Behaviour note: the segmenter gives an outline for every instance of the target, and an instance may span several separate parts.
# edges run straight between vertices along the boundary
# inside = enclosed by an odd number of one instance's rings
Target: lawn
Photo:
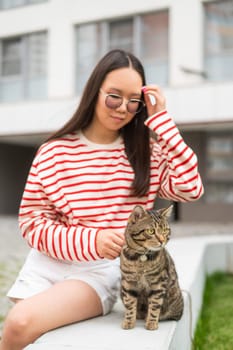
[[[233,274],[226,274],[218,272],[212,275],[207,277],[204,294],[203,307],[196,327],[193,350],[233,350]]]

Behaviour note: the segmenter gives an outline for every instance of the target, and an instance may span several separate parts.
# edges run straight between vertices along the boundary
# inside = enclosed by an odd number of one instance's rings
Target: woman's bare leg
[[[101,315],[103,312],[100,299],[94,289],[84,282],[76,280],[68,280],[56,284],[46,291],[17,303],[9,313],[6,319],[0,344],[0,350],[21,350],[28,345],[34,342],[39,336],[48,331],[64,325]]]

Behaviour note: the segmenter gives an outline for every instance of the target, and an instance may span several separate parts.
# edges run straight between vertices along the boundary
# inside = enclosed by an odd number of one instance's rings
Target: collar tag
[[[148,258],[147,258],[146,254],[140,256],[140,261],[143,262],[147,261]]]

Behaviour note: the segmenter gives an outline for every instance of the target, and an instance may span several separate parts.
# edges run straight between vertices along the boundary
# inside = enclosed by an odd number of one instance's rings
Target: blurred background
[[[131,51],[141,59],[145,67],[147,82],[161,85],[167,98],[168,111],[173,117],[186,141],[197,154],[199,161],[199,168],[205,187],[205,195],[195,203],[175,203],[172,231],[174,237],[178,236],[233,233],[233,0],[212,1],[196,0],[137,0],[131,1],[119,0],[115,1],[103,0],[0,0],[0,335],[3,320],[10,306],[6,294],[24,260],[29,248],[20,235],[17,220],[18,209],[30,165],[37,149],[50,133],[60,127],[71,117],[79,102],[80,95],[87,78],[100,57],[113,48],[121,48]]]
[[[205,195],[195,203],[176,203],[174,218],[177,222],[233,222],[233,0],[212,1],[194,0],[146,0],[140,1],[78,0],[0,0],[0,216],[16,216],[22,193],[31,162],[38,147],[50,133],[61,126],[74,112],[84,85],[91,71],[101,56],[113,48],[122,48],[131,51],[141,59],[146,71],[147,82],[161,85],[167,98],[168,111],[173,117],[186,141],[198,155],[199,167],[205,187]]]

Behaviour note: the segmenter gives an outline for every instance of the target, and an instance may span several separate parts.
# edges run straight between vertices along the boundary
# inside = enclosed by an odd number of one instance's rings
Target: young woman
[[[37,339],[42,334],[57,327],[90,318],[110,312],[117,297],[120,273],[117,258],[124,243],[124,231],[128,217],[134,206],[139,204],[151,210],[157,196],[176,201],[195,201],[203,194],[202,183],[198,172],[196,155],[185,143],[173,121],[166,111],[165,99],[158,85],[146,85],[144,71],[140,61],[134,56],[121,50],[113,50],[106,54],[97,65],[90,77],[84,90],[78,109],[68,123],[51,137],[49,141],[40,147],[33,162],[26,185],[20,208],[19,218],[22,234],[32,248],[26,261],[8,295],[15,303],[6,320],[0,345],[0,350],[20,350]],[[150,137],[150,130],[156,134],[156,140]]]

